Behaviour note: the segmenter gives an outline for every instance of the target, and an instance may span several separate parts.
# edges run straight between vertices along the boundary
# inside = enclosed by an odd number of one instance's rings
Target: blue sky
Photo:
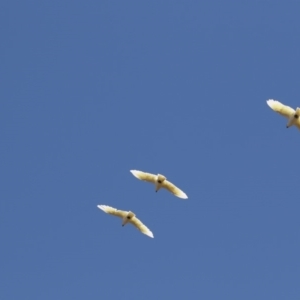
[[[286,120],[271,110],[265,103],[268,98],[276,99],[294,108],[300,105],[299,91],[300,63],[300,2],[294,1],[53,1],[2,1],[0,13],[1,31],[0,65],[1,179],[0,201],[1,263],[1,299],[164,299],[299,299],[300,290],[299,177],[299,156],[300,134],[295,127],[285,129]],[[187,193],[189,199],[185,201],[175,197],[164,190],[155,193],[152,185],[136,180],[130,173],[131,169],[163,174]],[[151,239],[129,226],[121,227],[121,220],[105,214],[97,208],[97,204],[106,204],[120,209],[131,210],[153,231],[155,238]]]

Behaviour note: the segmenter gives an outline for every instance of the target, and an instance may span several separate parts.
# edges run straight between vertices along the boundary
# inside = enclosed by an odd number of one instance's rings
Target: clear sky
[[[0,298],[4,300],[27,299],[33,300],[126,299],[159,299],[298,300],[300,293],[300,229],[299,158],[300,132],[294,127],[286,129],[286,120],[268,107],[265,100],[273,98],[295,108],[300,105],[300,2],[296,1],[74,1],[5,1],[1,2],[0,123],[1,128],[0,169],[0,225],[1,241]],[[163,174],[188,194],[188,200],[182,200],[163,190],[155,193],[154,186],[136,179],[130,174],[131,169]],[[121,226],[121,220],[98,210],[97,204],[104,204],[125,210],[132,210],[154,232],[154,239],[147,237],[130,225]]]

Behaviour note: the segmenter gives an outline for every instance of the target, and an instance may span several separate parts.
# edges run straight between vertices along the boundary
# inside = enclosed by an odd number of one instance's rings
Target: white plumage
[[[288,128],[294,125],[295,126],[300,130],[300,109],[298,106],[295,111],[294,109],[290,107],[285,105],[278,101],[277,100],[269,99],[267,102],[268,106],[273,110],[288,119],[288,122],[286,126]]]
[[[139,220],[133,212],[129,211],[124,211],[105,205],[97,205],[98,208],[111,215],[119,217],[123,219],[122,226],[124,226],[128,223],[130,223],[136,227],[138,229],[144,234],[152,238],[154,238],[154,236],[152,232]]]
[[[158,174],[157,175],[140,171],[136,170],[130,170],[131,173],[137,178],[141,180],[149,182],[154,184],[156,188],[156,193],[160,188],[164,188],[176,196],[183,199],[187,199],[188,197],[185,193],[168,180],[167,182],[167,178],[164,175]]]

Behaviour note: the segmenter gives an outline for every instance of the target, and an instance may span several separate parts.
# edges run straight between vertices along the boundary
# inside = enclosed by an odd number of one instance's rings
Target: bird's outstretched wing
[[[105,205],[97,205],[98,208],[109,214],[122,218],[127,217],[125,216],[129,213],[126,211],[118,210],[118,209]]]
[[[136,170],[130,170],[131,173],[137,178],[141,180],[146,181],[151,183],[155,183],[156,181],[156,175],[149,173],[144,172]]]
[[[154,237],[153,233],[149,230],[150,229],[146,227],[138,218],[134,217],[130,222],[138,229],[144,234],[152,238],[154,238]]]
[[[183,199],[187,199],[188,197],[185,193],[169,181],[165,180],[167,181],[164,181],[162,187],[166,189],[172,193],[176,196]]]
[[[276,112],[287,118],[290,118],[294,113],[295,115],[295,110],[292,108],[283,104],[280,102],[276,100],[271,99],[266,101],[270,108],[271,108]]]

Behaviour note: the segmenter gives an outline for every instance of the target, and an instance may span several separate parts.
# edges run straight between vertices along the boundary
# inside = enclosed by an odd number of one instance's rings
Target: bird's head
[[[164,176],[160,174],[158,174],[157,177],[157,182],[160,184],[162,184],[167,178]]]
[[[127,220],[131,220],[134,216],[135,218],[135,214],[133,212],[129,211],[126,217]]]

